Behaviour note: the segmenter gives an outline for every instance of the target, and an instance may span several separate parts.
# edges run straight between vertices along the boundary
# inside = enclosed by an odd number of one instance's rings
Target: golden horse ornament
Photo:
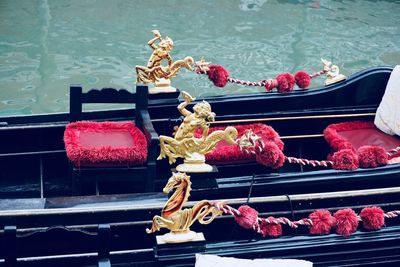
[[[190,241],[196,237],[196,233],[189,229],[192,224],[196,221],[198,221],[202,224],[209,224],[218,216],[222,214],[212,203],[207,200],[203,200],[195,204],[194,207],[182,209],[184,205],[187,201],[190,195],[191,187],[190,177],[184,173],[177,172],[172,174],[163,190],[163,192],[167,194],[173,190],[176,190],[168,200],[161,212],[161,216],[157,215],[153,217],[151,229],[146,229],[146,233],[153,233],[160,230],[162,228],[168,228],[171,232],[163,236],[163,241],[167,243],[174,243]]]
[[[192,112],[186,109],[186,106],[194,100],[196,100],[183,90],[182,94],[185,101],[178,105],[178,109],[185,118],[174,134],[174,137],[165,136],[161,135],[159,138],[160,142],[160,153],[158,160],[168,157],[170,164],[174,164],[177,158],[184,158],[184,164],[177,165],[176,169],[181,172],[208,172],[212,171],[212,167],[205,163],[205,154],[211,152],[215,147],[219,141],[224,140],[229,144],[234,144],[238,134],[236,128],[229,126],[223,130],[218,130],[209,134],[209,122],[214,121],[215,115],[211,110],[209,103],[205,101],[195,104]],[[200,128],[202,136],[199,138],[195,136],[195,132]]]

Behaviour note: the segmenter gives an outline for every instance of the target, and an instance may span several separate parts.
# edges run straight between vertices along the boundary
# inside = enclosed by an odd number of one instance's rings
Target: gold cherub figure
[[[178,72],[181,68],[185,68],[189,70],[193,70],[194,60],[192,57],[185,57],[184,59],[173,62],[170,52],[172,51],[173,45],[173,40],[168,37],[162,38],[160,32],[157,30],[152,30],[155,37],[148,42],[148,45],[153,49],[153,53],[151,55],[146,66],[136,65],[137,83],[155,83],[156,87],[150,90],[151,93],[167,92],[176,91],[176,89],[170,86],[170,79],[176,76]],[[164,67],[161,63],[165,60],[167,60],[168,65]],[[155,44],[158,39],[159,43]]]
[[[205,154],[211,152],[219,141],[224,140],[230,144],[235,144],[235,140],[237,137],[237,130],[233,127],[229,126],[224,130],[215,131],[209,134],[209,122],[214,121],[215,117],[215,113],[212,112],[210,104],[205,101],[200,102],[194,105],[193,112],[191,112],[185,108],[190,103],[195,100],[189,93],[182,91],[184,102],[179,104],[178,109],[184,117],[184,119],[174,134],[174,138],[161,135],[159,138],[161,151],[158,160],[168,157],[170,165],[174,163],[178,157],[184,158],[184,163],[177,166],[176,170],[183,172],[208,172],[212,171],[212,167],[205,163]],[[195,137],[195,133],[198,129],[202,136],[199,138]]]
[[[146,229],[146,233],[153,233],[163,228],[168,228],[171,232],[162,236],[162,242],[170,243],[174,243],[190,241],[196,238],[196,233],[189,229],[192,224],[197,220],[202,224],[209,224],[218,216],[222,214],[214,205],[207,200],[200,201],[190,208],[182,209],[189,197],[191,189],[191,185],[190,176],[179,172],[177,173],[172,173],[172,175],[163,189],[163,191],[166,195],[175,189],[175,191],[166,203],[161,212],[161,216],[157,215],[153,217],[151,229]]]

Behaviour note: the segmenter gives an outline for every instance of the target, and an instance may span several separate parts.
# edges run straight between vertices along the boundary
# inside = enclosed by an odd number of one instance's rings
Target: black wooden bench
[[[56,263],[57,267],[64,266],[79,266],[96,265],[100,267],[110,267],[110,243],[111,237],[109,224],[100,224],[95,231],[89,231],[69,228],[62,226],[51,227],[27,232],[23,231],[18,231],[16,226],[4,226],[2,241],[0,245],[0,259],[4,259],[3,263],[5,267],[28,266],[52,266]],[[96,258],[98,262],[94,262],[93,258]],[[93,257],[94,253],[97,257]]]

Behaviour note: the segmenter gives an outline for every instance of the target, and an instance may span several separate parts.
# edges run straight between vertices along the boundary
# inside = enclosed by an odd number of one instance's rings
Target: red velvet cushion
[[[255,161],[255,155],[247,153],[240,151],[238,145],[231,145],[224,141],[220,141],[214,150],[206,155],[206,161],[210,163],[218,164],[239,163],[243,163]],[[279,136],[277,132],[271,127],[264,124],[258,123],[259,124],[236,125],[228,125],[235,127],[238,132],[238,139],[245,133],[247,129],[251,129],[254,133],[261,137],[264,142],[269,141],[276,143],[279,149],[283,150],[284,145]],[[210,133],[217,130],[224,130],[227,126],[210,127],[209,132]],[[195,134],[196,137],[201,137],[201,132],[197,131]]]
[[[397,147],[400,146],[400,138],[397,136],[392,136],[385,133],[376,128],[373,122],[357,121],[347,122],[329,125],[324,131],[324,135],[331,147],[334,151],[338,151],[342,149],[352,149],[356,151],[361,147],[366,145],[383,147],[387,151],[388,151]]]
[[[90,167],[127,166],[143,164],[147,158],[147,142],[143,133],[131,122],[97,122],[81,121],[68,124],[64,133],[64,141],[68,158],[77,167],[83,166]]]

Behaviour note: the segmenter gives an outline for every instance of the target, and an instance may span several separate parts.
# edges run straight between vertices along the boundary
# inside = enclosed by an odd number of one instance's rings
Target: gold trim
[[[307,116],[302,116],[280,117],[266,118],[252,119],[248,119],[230,120],[226,120],[210,122],[210,124],[228,124],[237,123],[256,122],[277,121],[292,120],[311,119],[332,118],[341,118],[360,117],[371,116],[375,116],[376,113],[362,113],[358,114],[352,114],[330,115],[319,115],[311,116],[313,115]]]
[[[309,138],[313,138],[322,137],[325,135],[321,134],[310,134],[308,135],[301,135],[287,136],[283,136],[279,137],[283,140],[286,139],[294,139]]]

